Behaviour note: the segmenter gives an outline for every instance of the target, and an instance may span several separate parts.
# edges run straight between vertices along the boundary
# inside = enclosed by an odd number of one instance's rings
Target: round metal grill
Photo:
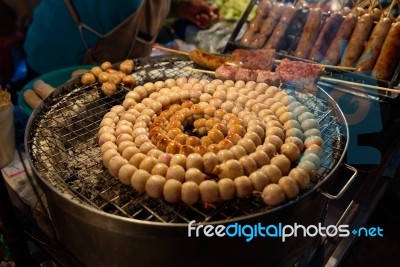
[[[151,199],[145,194],[140,194],[128,186],[122,184],[116,179],[110,176],[103,166],[99,147],[97,134],[102,117],[112,107],[123,102],[125,94],[129,92],[129,88],[119,87],[117,93],[111,96],[101,94],[99,85],[81,86],[77,78],[69,81],[50,96],[34,111],[29,122],[26,137],[26,145],[32,166],[39,179],[58,192],[80,205],[85,205],[110,214],[145,221],[171,223],[186,223],[192,220],[199,222],[213,222],[241,217],[267,211],[271,207],[266,207],[260,196],[256,194],[247,199],[238,199],[217,204],[201,203],[191,206],[180,204],[173,205],[160,200]],[[298,198],[304,197],[312,188],[321,186],[327,176],[335,169],[342,159],[347,145],[348,130],[344,116],[335,102],[322,90],[312,94],[286,88],[287,93],[294,96],[316,116],[320,125],[324,141],[324,150],[317,178]],[[194,67],[192,62],[181,56],[164,56],[136,60],[135,75],[139,84],[181,77],[191,77],[213,79],[210,75],[185,70],[184,67]]]

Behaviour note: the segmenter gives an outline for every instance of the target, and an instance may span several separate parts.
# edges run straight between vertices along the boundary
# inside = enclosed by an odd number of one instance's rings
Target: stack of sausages
[[[255,16],[251,21],[248,28],[241,39],[240,44],[246,46],[253,48],[262,48],[275,49],[279,47],[291,23],[295,17],[298,9],[292,5],[280,3],[273,3],[269,0],[262,0],[259,5]]]
[[[351,9],[347,8],[337,12],[333,12],[324,20],[324,14],[320,8],[310,8],[303,26],[293,53],[295,57],[307,59],[329,65],[349,67],[355,67],[357,71],[372,71],[376,78],[382,80],[391,80],[400,59],[400,24],[392,18],[385,18],[381,16],[381,11],[376,8],[370,11],[360,8]],[[282,41],[288,33],[290,25],[294,23],[299,8],[289,4],[277,3],[267,0],[261,0],[258,6],[256,16],[251,20],[248,28],[240,40],[240,44],[252,48],[271,48],[279,50]]]

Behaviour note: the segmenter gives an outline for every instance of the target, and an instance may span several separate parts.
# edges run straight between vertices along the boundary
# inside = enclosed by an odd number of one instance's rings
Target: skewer
[[[356,86],[360,87],[365,87],[370,89],[374,89],[384,91],[396,93],[400,93],[400,90],[376,86],[365,84],[353,82],[337,79],[325,77],[321,76],[320,79],[321,80],[329,82],[340,83],[340,84]],[[200,72],[208,74],[215,75],[215,73],[214,71],[199,69],[197,69],[189,67],[185,67],[184,69],[189,71]]]
[[[371,11],[376,7],[378,6],[382,11],[382,6],[380,4],[378,0],[372,0],[370,5],[369,8]]]
[[[370,5],[370,1],[368,0],[364,1],[363,1],[359,3],[357,7],[365,8]]]
[[[395,1],[392,1],[389,7],[385,9],[382,9],[385,17],[390,18],[390,16],[393,6],[394,8]]]
[[[189,54],[188,52],[180,51],[181,50],[172,49],[162,46],[157,45],[153,45],[153,47],[158,49],[173,53],[180,54],[188,56]]]
[[[324,68],[332,68],[344,70],[355,70],[355,68],[353,67],[337,66],[329,65],[321,64],[311,63],[309,64],[314,64]],[[276,64],[277,63],[281,63],[282,61],[283,60],[275,59]]]
[[[172,49],[157,45],[153,45],[154,49],[155,48],[169,52],[180,54],[184,55],[189,56],[189,53],[174,49]],[[311,64],[315,64],[324,68],[338,69],[345,70],[350,70],[348,71],[355,70],[355,68],[354,67],[350,67],[338,66],[329,65],[313,63]],[[273,60],[277,63],[281,63],[283,61],[278,59],[277,59]]]
[[[215,75],[215,71],[206,70],[193,68],[189,67],[185,67],[182,69],[195,72],[199,72],[207,74]]]
[[[360,83],[336,79],[325,77],[320,77],[320,80],[328,81],[329,82],[340,83],[340,84],[365,87],[371,89],[375,89],[383,91],[393,92],[396,93],[400,93],[400,90],[383,87],[376,86]]]

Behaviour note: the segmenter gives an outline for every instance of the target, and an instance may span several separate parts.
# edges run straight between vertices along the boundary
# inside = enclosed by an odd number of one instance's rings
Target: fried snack
[[[42,99],[46,97],[56,89],[49,84],[40,79],[38,80],[36,80],[33,84],[33,91]]]

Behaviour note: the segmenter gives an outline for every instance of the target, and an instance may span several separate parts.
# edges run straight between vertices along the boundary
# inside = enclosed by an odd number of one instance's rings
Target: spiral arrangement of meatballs
[[[214,80],[181,77],[163,81],[149,82],[135,87],[127,93],[122,104],[113,107],[104,116],[100,124],[99,139],[103,163],[113,177],[118,178],[121,183],[131,186],[136,190],[156,199],[162,199],[170,203],[184,203],[192,205],[198,202],[214,203],[239,198],[246,198],[254,194],[261,196],[267,206],[276,206],[297,197],[301,191],[306,190],[315,178],[320,165],[323,146],[323,141],[318,121],[310,110],[284,90],[262,83],[214,79]]]

